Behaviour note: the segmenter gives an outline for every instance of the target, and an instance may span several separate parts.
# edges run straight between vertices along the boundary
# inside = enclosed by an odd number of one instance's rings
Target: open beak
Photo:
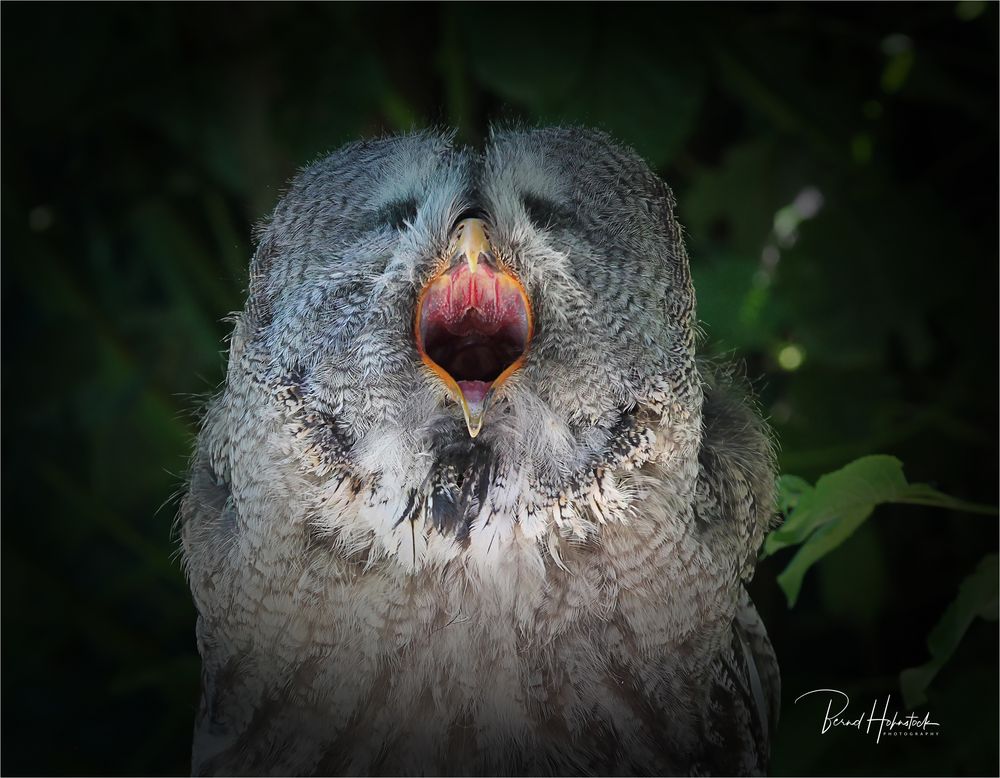
[[[416,344],[423,362],[439,376],[462,407],[470,436],[474,438],[478,435],[496,388],[522,365],[533,331],[532,310],[526,293],[519,280],[499,264],[489,242],[486,223],[482,219],[470,218],[460,221],[453,230],[449,246],[449,263],[419,294],[415,320]]]

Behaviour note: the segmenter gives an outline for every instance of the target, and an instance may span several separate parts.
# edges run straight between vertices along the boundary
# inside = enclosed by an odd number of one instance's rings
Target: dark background
[[[266,215],[295,169],[349,139],[431,125],[456,125],[461,141],[480,143],[491,120],[564,121],[601,126],[640,151],[675,190],[689,246],[708,350],[742,359],[781,442],[781,471],[813,479],[862,455],[887,452],[902,459],[908,476],[970,501],[997,503],[998,316],[998,5],[938,4],[615,6],[4,4],[2,11],[2,297],[3,314],[2,767],[4,773],[185,773],[198,683],[193,611],[170,531],[200,405],[223,379],[227,313],[241,307],[253,224]],[[808,574],[798,605],[789,610],[774,579],[791,557],[787,551],[762,563],[752,588],[780,656],[785,703],[772,764],[775,773],[997,774],[997,624],[977,621],[931,689],[927,708],[942,727],[936,738],[874,740],[850,731],[819,736],[820,706],[792,705],[797,695],[820,686],[844,689],[864,708],[889,693],[899,704],[898,673],[928,659],[926,636],[980,557],[997,548],[997,519],[915,506],[884,506],[857,534]]]

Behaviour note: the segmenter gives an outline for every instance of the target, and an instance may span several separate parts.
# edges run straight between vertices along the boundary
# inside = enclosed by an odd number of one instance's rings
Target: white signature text
[[[835,728],[853,728],[866,734],[875,734],[877,744],[883,735],[899,735],[904,734],[937,735],[940,724],[931,720],[929,712],[922,716],[914,713],[902,715],[896,709],[889,715],[890,703],[888,695],[880,713],[878,699],[873,703],[870,712],[852,713],[847,712],[850,702],[849,696],[842,691],[834,689],[817,689],[804,693],[795,699],[795,703],[811,695],[823,695],[827,700],[826,710],[820,729],[822,735]]]

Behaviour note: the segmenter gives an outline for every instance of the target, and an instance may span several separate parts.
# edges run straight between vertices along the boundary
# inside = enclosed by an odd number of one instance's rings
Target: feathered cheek
[[[465,219],[456,226],[450,245],[450,263],[422,289],[418,298],[414,327],[417,349],[422,360],[442,381],[462,407],[470,436],[477,437],[496,388],[523,364],[533,333],[532,309],[526,291],[518,279],[498,262],[488,240],[485,222],[479,219]]]

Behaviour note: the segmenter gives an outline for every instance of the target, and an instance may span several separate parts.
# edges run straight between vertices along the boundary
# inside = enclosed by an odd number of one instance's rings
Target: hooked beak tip
[[[482,426],[482,416],[479,416],[474,419],[468,414],[466,414],[466,422],[470,437],[474,439],[478,436]]]
[[[482,382],[462,382],[458,385],[461,404],[470,438],[476,438],[481,430],[486,412],[490,404],[493,393],[492,387]]]

